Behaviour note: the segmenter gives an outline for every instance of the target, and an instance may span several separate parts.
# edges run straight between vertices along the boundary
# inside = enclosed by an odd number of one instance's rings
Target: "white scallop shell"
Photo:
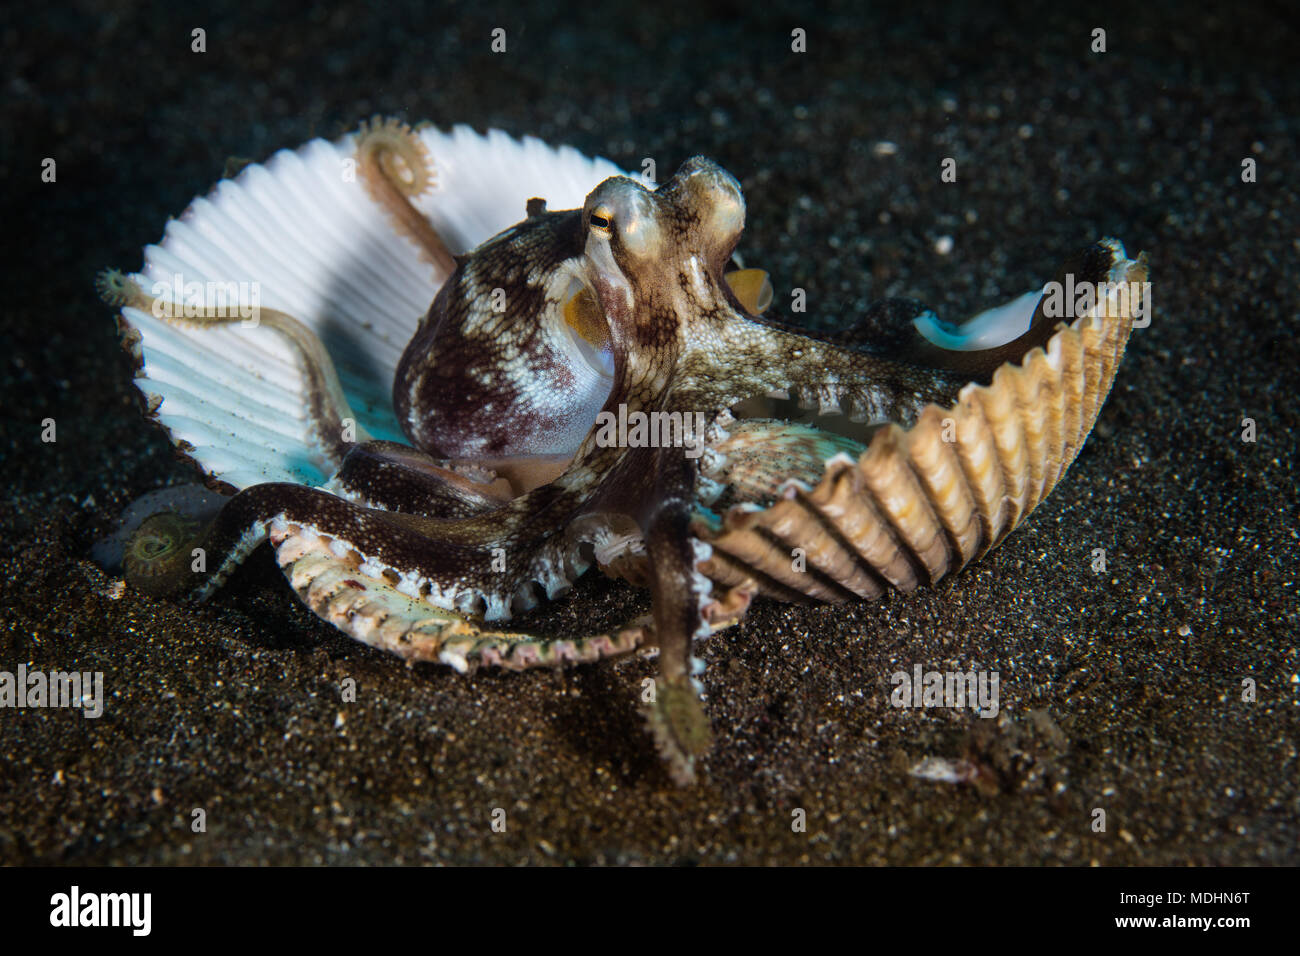
[[[146,247],[144,268],[134,277],[146,291],[179,302],[174,290],[195,283],[237,283],[241,304],[283,310],[313,329],[326,345],[358,421],[376,438],[404,440],[392,410],[391,391],[397,361],[446,276],[421,259],[415,244],[399,234],[355,174],[355,133],[331,143],[318,138],[244,169],[234,180],[223,180],[167,226],[161,243]],[[330,475],[310,433],[304,382],[293,350],[273,330],[237,324],[203,329],[174,326],[140,309],[124,308],[122,317],[139,332],[141,368],[135,383],[172,438],[211,476],[238,488],[272,480],[319,485]],[[527,199],[542,196],[550,209],[578,208],[598,182],[624,172],[607,160],[589,158],[568,147],[555,148],[531,137],[519,141],[495,129],[484,135],[459,125],[447,134],[431,127],[417,131],[431,155],[437,182],[415,202],[453,253],[464,253],[524,218]]]

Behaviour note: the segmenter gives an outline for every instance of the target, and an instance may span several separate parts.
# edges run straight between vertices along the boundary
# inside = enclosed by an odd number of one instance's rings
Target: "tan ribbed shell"
[[[809,490],[791,488],[781,500],[763,510],[731,509],[719,531],[696,530],[714,551],[698,568],[720,586],[750,589],[779,599],[834,602],[880,596],[889,584],[906,592],[958,570],[1002,541],[1055,487],[1081,448],[1109,391],[1132,327],[1134,305],[1107,308],[1104,302],[1090,314],[1061,327],[1043,348],[1032,349],[1020,363],[1000,366],[989,385],[966,385],[951,408],[928,405],[910,429],[891,424],[878,431],[856,463],[844,454],[829,460],[821,482]],[[1130,265],[1126,281],[1145,279],[1145,262]]]

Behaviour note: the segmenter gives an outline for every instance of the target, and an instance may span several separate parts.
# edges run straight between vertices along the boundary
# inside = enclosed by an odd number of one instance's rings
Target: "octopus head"
[[[738,182],[713,161],[699,156],[686,161],[669,181],[653,191],[634,179],[618,176],[602,182],[588,197],[581,217],[587,231],[585,249],[590,278],[615,340],[633,333],[636,340],[657,342],[681,326],[685,317],[717,314],[719,309],[736,310],[736,300],[723,276],[744,226],[745,205]]]

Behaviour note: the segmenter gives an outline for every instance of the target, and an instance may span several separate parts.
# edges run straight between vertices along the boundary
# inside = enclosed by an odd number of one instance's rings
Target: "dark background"
[[[421,862],[1295,863],[1300,860],[1297,649],[1297,123],[1296,16],[1286,5],[1227,5],[1217,15],[1174,2],[1050,12],[1030,6],[861,11],[852,5],[596,5],[253,4],[196,13],[161,4],[34,4],[2,26],[5,305],[0,310],[0,668],[103,670],[110,698],[98,721],[67,711],[0,711],[0,863]],[[1106,234],[1150,255],[1156,310],[1152,327],[1136,332],[1096,431],[1056,493],[997,551],[935,589],[852,607],[805,609],[766,603],[703,648],[716,746],[692,790],[670,784],[633,709],[648,660],[518,675],[407,668],[338,634],[300,606],[264,552],[207,606],[191,607],[112,593],[86,551],[135,496],[192,477],[136,411],[130,371],[92,282],[100,267],[139,268],[142,246],[222,175],[226,162],[343,133],[374,112],[537,135],[634,168],[653,156],[663,179],[688,155],[709,154],[740,178],[750,207],[744,252],[785,290],[806,287],[812,321],[832,328],[883,295],[915,295],[955,318],[1039,285],[1073,249]],[[997,668],[1004,710],[998,721],[888,707],[889,673],[919,662],[929,668]],[[556,626],[620,620],[645,597],[592,575],[548,613]],[[907,771],[926,756],[967,759],[982,770],[979,786],[921,781]],[[959,182],[940,183],[938,162],[957,158]],[[358,681],[359,703],[337,702],[345,676]],[[792,28],[808,30],[808,53],[790,53]],[[508,30],[508,53],[490,52],[491,29]],[[192,28],[207,29],[207,53],[190,53]],[[1240,182],[1242,158],[1258,160],[1258,182]],[[192,808],[206,808],[208,832],[189,831]],[[57,183],[40,182],[42,158],[57,159]],[[1090,571],[1094,547],[1107,548],[1108,573]],[[1107,29],[1107,54],[1089,52],[1096,26]],[[1257,421],[1257,443],[1239,440],[1244,416]],[[44,418],[57,420],[57,444],[40,442]],[[1258,682],[1258,701],[1241,701],[1242,678]],[[507,810],[507,832],[488,828],[495,807]],[[1093,809],[1107,810],[1107,832],[1091,831]],[[794,809],[807,811],[807,833],[791,832]]]

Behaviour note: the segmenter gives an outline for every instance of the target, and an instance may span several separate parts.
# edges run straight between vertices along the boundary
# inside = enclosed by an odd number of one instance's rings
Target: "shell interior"
[[[446,276],[424,261],[366,192],[355,172],[356,138],[353,133],[334,142],[316,139],[294,150],[283,150],[217,185],[167,225],[162,241],[146,248],[144,268],[134,276],[144,289],[182,305],[187,300],[250,310],[254,306],[284,310],[317,332],[335,362],[344,390],[361,424],[376,438],[403,440],[392,406],[391,390],[397,361]],[[179,447],[211,477],[236,489],[271,480],[320,485],[330,476],[306,420],[305,383],[292,350],[275,332],[242,323],[204,329],[179,327],[139,309],[122,309],[125,332],[139,363],[136,383],[153,415]],[[415,201],[453,252],[462,254],[524,218],[527,200],[541,196],[551,209],[579,208],[599,181],[624,172],[610,162],[528,138],[519,141],[495,129],[484,135],[459,125],[447,134],[429,126],[417,131],[433,160],[434,185]]]
[[[1003,305],[986,310],[956,327],[943,322],[932,312],[926,311],[914,321],[915,328],[927,339],[941,348],[960,351],[992,348],[1013,340],[1028,331],[1033,316],[1043,293],[1039,290],[1026,293]]]

